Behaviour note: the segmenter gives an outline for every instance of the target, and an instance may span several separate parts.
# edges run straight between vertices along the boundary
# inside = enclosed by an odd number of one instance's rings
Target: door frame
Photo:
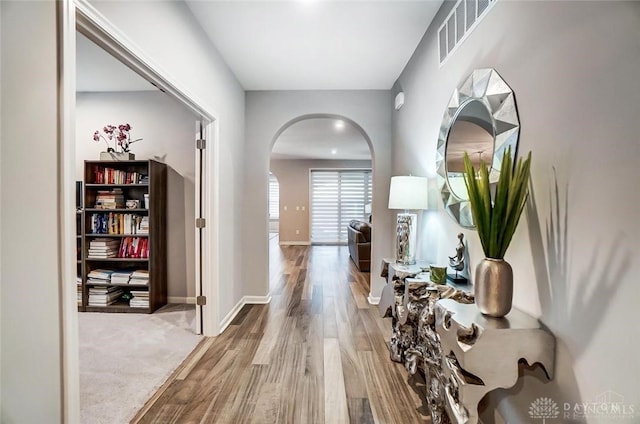
[[[60,76],[59,101],[59,182],[62,189],[59,198],[59,244],[62,347],[63,416],[66,423],[79,422],[79,382],[78,353],[79,349],[76,295],[76,286],[63,283],[76,280],[75,227],[75,135],[76,83],[76,31],[80,32],[154,85],[180,102],[202,119],[207,147],[204,151],[205,172],[202,177],[207,188],[202,200],[203,215],[208,225],[203,229],[201,255],[195,258],[197,268],[201,260],[202,293],[209,300],[203,310],[204,336],[214,336],[219,333],[220,325],[219,308],[217,303],[219,288],[219,183],[219,114],[154,63],[147,55],[86,0],[63,0],[58,3],[58,56]]]

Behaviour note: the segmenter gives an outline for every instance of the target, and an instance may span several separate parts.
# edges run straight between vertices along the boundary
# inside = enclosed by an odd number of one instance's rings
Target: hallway
[[[377,307],[368,304],[369,273],[359,273],[350,260],[346,246],[277,246],[277,238],[271,241],[271,305],[246,305],[224,333],[217,337],[204,340],[133,421],[145,423],[343,423],[430,423],[423,401],[424,384],[409,378],[402,365],[390,361],[386,343],[390,334],[390,320],[379,318]]]

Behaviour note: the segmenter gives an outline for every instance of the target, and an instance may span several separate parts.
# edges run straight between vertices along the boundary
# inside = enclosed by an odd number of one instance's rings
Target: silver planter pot
[[[483,314],[494,317],[503,317],[508,314],[512,307],[513,287],[513,273],[512,268],[509,263],[501,259],[485,258],[477,265],[475,275],[474,288],[475,300],[478,308]]]

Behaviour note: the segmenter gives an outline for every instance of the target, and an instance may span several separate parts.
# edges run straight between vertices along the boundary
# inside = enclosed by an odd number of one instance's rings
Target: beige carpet
[[[194,334],[195,309],[193,305],[169,305],[150,315],[141,314],[79,313],[80,360],[80,378],[81,424],[113,424],[128,423],[136,413],[196,346],[202,337]]]

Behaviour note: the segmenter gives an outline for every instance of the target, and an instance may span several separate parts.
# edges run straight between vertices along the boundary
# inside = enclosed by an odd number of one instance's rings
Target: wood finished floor
[[[270,271],[272,302],[268,305],[246,305],[224,333],[217,337],[205,339],[131,422],[138,423],[363,423],[431,423],[424,400],[424,385],[419,377],[410,379],[402,365],[390,361],[387,345],[390,329],[389,320],[379,318],[377,307],[368,304],[369,274],[359,272],[350,260],[345,246],[302,246],[278,247],[277,238],[271,240]]]

